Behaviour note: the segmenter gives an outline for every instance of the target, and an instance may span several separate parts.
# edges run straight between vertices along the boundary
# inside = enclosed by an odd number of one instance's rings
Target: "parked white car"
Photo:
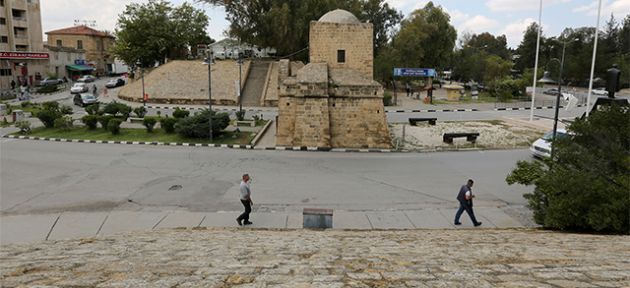
[[[608,96],[608,91],[604,90],[606,89],[601,87],[600,88],[596,88],[592,90],[592,94],[600,96]]]
[[[537,158],[546,158],[550,157],[551,151],[551,143],[553,136],[553,131],[549,131],[531,145],[530,150],[533,156]],[[562,129],[556,129],[556,138],[567,137],[568,135],[566,130]]]
[[[86,83],[80,82],[79,83],[75,83],[71,88],[70,90],[71,94],[76,94],[88,92],[89,88]]]

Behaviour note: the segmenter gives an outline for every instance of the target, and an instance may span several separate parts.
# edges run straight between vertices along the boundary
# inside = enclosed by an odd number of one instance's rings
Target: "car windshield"
[[[85,95],[81,95],[84,100],[91,100],[95,99],[95,96],[90,94],[83,94]]]
[[[74,87],[81,87],[85,85],[82,83],[76,83],[75,82]]]
[[[551,141],[553,137],[553,131],[549,131],[541,138],[546,141]],[[556,133],[556,137],[559,138],[566,137],[567,135],[566,133],[561,131],[557,131]]]

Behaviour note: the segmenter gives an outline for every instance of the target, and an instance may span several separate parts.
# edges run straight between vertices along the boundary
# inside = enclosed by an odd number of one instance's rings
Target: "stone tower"
[[[334,10],[322,16],[318,21],[310,22],[309,49],[310,63],[303,67],[282,59],[279,64],[279,85],[277,146],[294,147],[343,148],[392,148],[383,103],[383,87],[373,79],[373,24],[359,22],[353,14],[343,10]]]

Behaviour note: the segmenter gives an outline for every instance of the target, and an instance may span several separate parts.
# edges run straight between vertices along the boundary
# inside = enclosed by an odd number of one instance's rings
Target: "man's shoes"
[[[247,221],[246,221],[242,224],[246,225],[250,225],[254,223],[253,222]]]
[[[243,220],[240,219],[236,219],[239,226],[242,226],[243,225],[241,221]]]
[[[482,222],[478,222],[473,225],[476,227],[482,225]]]
[[[460,225],[463,223],[459,222],[455,222],[454,225]]]

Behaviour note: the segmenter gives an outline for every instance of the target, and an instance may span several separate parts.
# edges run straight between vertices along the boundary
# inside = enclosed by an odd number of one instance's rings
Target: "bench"
[[[477,137],[481,134],[474,132],[470,133],[444,133],[443,138],[443,142],[447,143],[452,144],[454,138],[466,137],[466,140],[475,144]]]
[[[303,210],[303,228],[314,228],[321,229],[332,228],[333,209],[305,208]]]
[[[426,121],[431,125],[436,125],[437,118],[409,118],[409,121],[410,125],[415,126],[416,126],[417,122]]]

